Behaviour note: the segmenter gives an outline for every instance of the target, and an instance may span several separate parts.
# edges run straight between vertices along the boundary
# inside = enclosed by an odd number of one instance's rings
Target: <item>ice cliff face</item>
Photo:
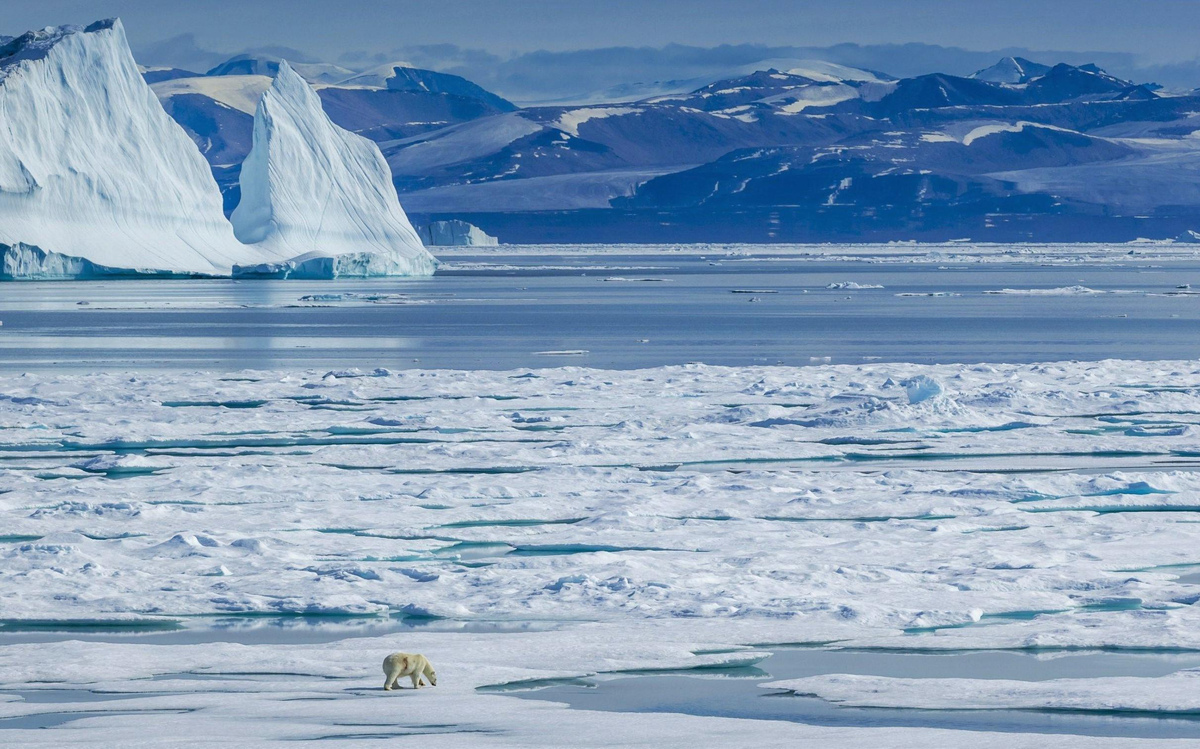
[[[418,233],[422,241],[427,247],[446,246],[495,246],[499,244],[497,237],[489,235],[480,228],[468,222],[456,219],[437,221],[418,228]]]
[[[324,112],[318,95],[285,62],[260,102],[255,115],[252,148],[240,171],[241,201],[231,217],[237,239],[260,247],[267,254],[290,259],[238,267],[234,274],[285,276],[429,275],[435,270],[435,259],[427,252],[399,204],[387,163],[374,142],[335,126]]]
[[[96,273],[147,271],[227,275],[234,264],[261,261],[263,249],[241,246],[222,214],[221,196],[205,160],[182,129],[166,113],[141,76],[128,47],[121,22],[109,19],[86,27],[60,26],[27,33],[0,46],[0,266],[20,277],[71,277],[71,268],[89,268]],[[48,259],[46,267],[38,265],[38,258]]]

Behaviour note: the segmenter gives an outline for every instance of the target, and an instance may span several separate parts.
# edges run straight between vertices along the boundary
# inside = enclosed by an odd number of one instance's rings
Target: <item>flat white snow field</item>
[[[483,691],[479,687],[641,670],[748,667],[785,642],[889,651],[1037,650],[1050,655],[1098,648],[1148,654],[1200,650],[1200,363],[1112,361],[1032,365],[680,366],[621,371],[585,369],[6,375],[0,378],[0,745],[252,745],[324,738],[334,746],[409,735],[432,747],[571,746],[1108,747],[1149,741],[1145,739],[894,726],[854,727],[670,713],[604,712]],[[1041,680],[838,674],[761,679],[780,701],[813,694],[837,705],[939,710],[1048,710],[1181,717],[1200,711],[1200,669],[1166,673]],[[436,689],[383,692],[380,660],[397,649],[427,654],[439,673]],[[286,637],[318,620],[350,624],[346,638],[323,642]],[[206,643],[171,637],[219,619],[231,634]],[[429,626],[370,630],[395,619]],[[1194,739],[1156,740],[1154,746],[1194,746]]]

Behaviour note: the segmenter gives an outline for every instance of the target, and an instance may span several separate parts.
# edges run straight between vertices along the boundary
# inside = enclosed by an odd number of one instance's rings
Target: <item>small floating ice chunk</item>
[[[426,421],[426,416],[410,415],[398,418],[388,417],[375,417],[367,420],[367,423],[377,426],[392,427],[408,426],[414,423],[420,423]]]
[[[983,294],[1006,295],[1056,296],[1090,295],[1109,293],[1105,291],[1092,289],[1081,285],[1046,289],[1014,289],[1006,288],[998,290],[985,290]]]
[[[509,418],[516,423],[530,424],[545,423],[562,419],[544,415],[530,416],[524,415],[518,412],[513,412]]]
[[[345,370],[333,370],[328,372],[323,375],[322,379],[326,379],[330,378],[337,379],[369,377],[386,377],[391,375],[391,371],[383,368],[377,368],[367,373],[355,368]]]
[[[827,284],[825,288],[831,290],[856,290],[883,289],[885,286],[874,284],[862,284],[852,281],[845,281],[843,282],[836,282]]]
[[[920,375],[906,380],[900,384],[906,389],[907,396],[910,404],[916,404],[941,395],[943,391],[942,385],[936,380],[926,375]]]
[[[579,356],[588,354],[591,351],[580,349],[578,350],[554,350],[533,352],[533,355],[544,356]]]

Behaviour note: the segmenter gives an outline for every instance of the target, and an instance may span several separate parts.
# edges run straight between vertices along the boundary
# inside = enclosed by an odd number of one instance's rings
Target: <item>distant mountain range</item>
[[[393,62],[363,72],[318,62],[293,66],[312,85],[334,123],[376,141],[387,159],[404,208],[419,222],[461,217],[508,241],[843,241],[859,239],[1126,240],[1142,236],[1173,237],[1200,224],[1200,91],[1171,92],[1111,75],[1095,65],[1045,64],[1010,55],[968,76],[935,73],[904,78],[821,60],[785,59],[738,67],[729,77],[629,86],[630,99],[589,105],[520,107],[464,78]],[[187,130],[213,168],[230,212],[237,203],[237,171],[250,146],[253,107],[279,68],[277,57],[239,55],[202,74],[161,67],[143,72],[169,114]]]

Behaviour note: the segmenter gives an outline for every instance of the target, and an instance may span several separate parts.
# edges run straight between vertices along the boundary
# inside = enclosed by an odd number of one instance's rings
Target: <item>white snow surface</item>
[[[206,162],[181,127],[166,114],[134,63],[120,21],[114,20],[83,26],[51,27],[20,37],[6,48],[14,53],[0,59],[0,213],[0,253],[18,242],[111,269],[154,270],[217,275],[228,274],[234,263],[259,261],[262,251],[239,244],[222,213],[222,198]]]
[[[191,615],[279,614],[436,615],[456,620],[544,621],[553,629],[504,634],[415,631],[315,645],[158,645],[62,641],[0,646],[0,691],[62,687],[131,694],[131,699],[69,703],[69,709],[99,712],[55,731],[4,729],[6,745],[84,742],[118,745],[191,735],[241,745],[339,736],[345,743],[404,730],[445,746],[609,745],[686,746],[699,735],[734,745],[963,746],[962,733],[924,729],[846,729],[673,715],[601,714],[474,692],[477,685],[643,668],[674,668],[745,662],[754,643],[840,641],[841,646],[945,650],[992,648],[1200,648],[1200,587],[1180,576],[1200,568],[1200,476],[1187,463],[1200,449],[1200,363],[1107,361],[1029,365],[914,365],[725,368],[693,365],[640,370],[364,371],[0,376],[0,591],[5,620],[171,619]],[[1018,683],[824,676],[781,685],[846,703],[941,707],[1198,709],[1193,671],[1165,677]],[[424,652],[439,669],[437,689],[386,695],[379,689],[381,656],[395,650]],[[1044,746],[1045,735],[970,733],[973,747]],[[61,711],[64,704],[0,699],[0,718]],[[1137,741],[1055,736],[1055,746],[1132,746]],[[377,698],[420,700],[382,710]],[[1012,612],[1034,612],[1022,622],[994,618]]]
[[[375,143],[335,125],[324,112],[319,98],[308,83],[283,62],[276,78],[259,103],[255,116],[252,148],[240,170],[241,200],[231,218],[237,238],[287,260],[281,263],[234,269],[239,272],[305,276],[432,275],[436,262],[424,248],[397,199],[387,164]]]

